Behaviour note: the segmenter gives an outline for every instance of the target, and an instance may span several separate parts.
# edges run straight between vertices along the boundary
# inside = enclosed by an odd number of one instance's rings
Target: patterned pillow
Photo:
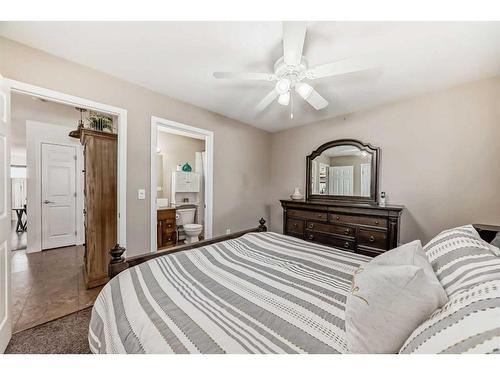
[[[500,279],[477,284],[469,289],[455,294],[451,297],[448,303],[434,313],[412,333],[400,350],[401,354],[422,353],[495,353],[500,354]]]
[[[470,225],[444,231],[431,240],[424,248],[426,255],[448,296],[471,287],[478,283],[490,280],[500,280],[500,258],[494,255],[489,244],[482,240],[476,230]]]

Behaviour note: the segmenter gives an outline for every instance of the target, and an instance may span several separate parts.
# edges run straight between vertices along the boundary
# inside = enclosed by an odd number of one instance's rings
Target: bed
[[[345,302],[350,289],[354,271],[371,258],[269,232],[244,234],[240,237],[154,258],[120,272],[103,289],[94,304],[89,332],[89,342],[92,353],[347,353],[344,318]]]

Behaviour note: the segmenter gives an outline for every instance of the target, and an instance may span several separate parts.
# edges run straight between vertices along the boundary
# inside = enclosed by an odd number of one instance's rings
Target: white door
[[[338,167],[330,167],[330,190],[330,194],[336,195],[349,196],[353,196],[353,166],[342,166]]]
[[[10,175],[9,171],[10,159],[10,91],[4,79],[0,75],[0,352],[4,353],[12,334],[11,309],[11,301],[10,286],[11,282],[10,265],[10,246],[9,242],[10,226],[11,217],[10,212]]]
[[[361,196],[365,197],[369,197],[370,196],[371,174],[371,164],[367,163],[365,164],[361,164],[361,182],[361,186],[360,193],[361,191]]]
[[[75,213],[76,205],[76,189],[75,185],[76,175],[76,154],[75,147],[69,146],[49,144],[42,144],[41,156],[42,172],[41,184],[42,198],[42,249],[46,249],[74,245],[76,244],[76,217]]]

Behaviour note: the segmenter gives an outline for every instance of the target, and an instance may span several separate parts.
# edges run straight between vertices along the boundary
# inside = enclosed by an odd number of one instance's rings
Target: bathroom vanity
[[[175,246],[177,242],[177,233],[176,212],[176,208],[163,208],[157,210],[157,248],[161,249]]]

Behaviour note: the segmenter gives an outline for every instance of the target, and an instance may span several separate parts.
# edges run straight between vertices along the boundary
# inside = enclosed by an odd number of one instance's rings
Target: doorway
[[[349,196],[353,196],[353,176],[354,166],[335,166],[330,168],[330,183],[331,189],[330,194],[336,195]]]
[[[203,238],[207,239],[212,238],[213,212],[213,148],[214,136],[213,132],[203,129],[153,116],[151,120],[151,252],[158,251],[158,237],[162,233],[158,225],[158,214],[161,204],[166,204],[170,207],[176,208],[191,207],[189,193],[196,193],[190,196],[199,197],[199,202],[194,202],[195,222],[202,223]],[[186,159],[177,167],[172,164],[173,160],[166,161],[161,149],[158,136],[159,132],[204,142],[204,152],[198,149],[197,154],[193,153],[194,164],[183,170]],[[185,186],[180,191],[187,194],[171,195],[176,186]],[[193,185],[199,185],[200,189],[191,190]],[[163,189],[168,189],[168,194],[163,193]],[[176,209],[178,219],[182,217]],[[159,168],[161,163],[165,168]],[[159,183],[160,179],[166,183]],[[177,165],[180,160],[173,163]],[[183,185],[182,180],[187,184]]]
[[[45,233],[43,247],[64,246],[54,250],[42,251],[42,239],[38,250],[30,254],[24,250],[12,253],[8,234],[12,217],[10,210],[18,201],[11,196],[11,187],[9,169],[13,165],[10,152],[11,144],[11,94],[20,94],[36,101],[58,103],[72,108],[77,107],[116,116],[118,132],[117,203],[117,231],[119,243],[126,247],[126,139],[127,111],[120,108],[114,107],[17,81],[5,79],[0,76],[0,152],[3,156],[0,168],[1,185],[0,196],[0,277],[6,281],[0,289],[0,352],[4,350],[15,327],[17,331],[34,326],[92,305],[98,292],[97,288],[89,291],[79,286],[84,285],[80,264],[84,264],[82,247],[65,245],[75,242],[75,227],[78,234],[78,222],[63,219],[72,216],[71,212],[81,212],[69,193],[74,184],[68,176],[76,175],[81,169],[73,158],[72,167],[68,157],[62,164],[57,165],[57,157],[53,157],[64,149],[54,149],[51,145],[65,146],[56,142],[42,142],[34,147],[40,154],[44,153],[46,161],[52,158],[52,162],[38,163],[40,173],[39,180],[45,174],[45,181],[53,181],[50,189],[42,191],[41,184],[36,190],[40,204],[26,207],[29,213],[31,209],[43,210],[44,218],[51,218],[49,227],[43,225],[42,220],[37,224],[23,220],[29,232]],[[42,193],[50,205],[54,201],[54,209],[45,209],[41,204]],[[24,321],[17,320],[21,311],[29,311]],[[23,168],[28,178],[35,178],[27,169],[25,160]],[[78,148],[66,156],[78,154]],[[29,189],[26,188],[28,202],[30,198]],[[71,124],[72,128],[76,128],[76,122]],[[70,169],[62,174],[61,169]],[[27,283],[19,282],[24,277]],[[63,132],[67,140],[68,131]],[[29,295],[34,297],[28,301]]]

